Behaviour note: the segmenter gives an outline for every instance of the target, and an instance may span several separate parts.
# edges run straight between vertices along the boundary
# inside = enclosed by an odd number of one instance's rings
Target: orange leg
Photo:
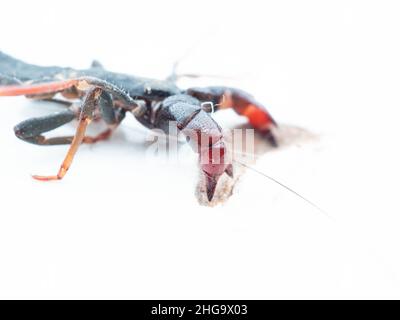
[[[110,128],[108,129],[94,137],[86,136],[84,137],[82,142],[88,144],[93,144],[100,141],[107,140],[112,134],[114,130]]]
[[[42,83],[34,84],[26,84],[6,86],[0,86],[0,96],[13,96],[26,95],[45,94],[49,94],[68,89],[74,86],[79,84],[79,80],[75,79],[70,80],[61,81],[53,82]]]
[[[72,142],[69,150],[56,176],[45,176],[33,175],[33,178],[37,180],[43,181],[60,180],[64,177],[72,163],[74,157],[77,151],[80,144],[82,143],[86,129],[90,121],[89,119],[85,119],[80,121],[76,134]]]
[[[65,158],[61,165],[57,175],[51,176],[42,176],[34,175],[33,178],[37,180],[44,181],[61,180],[65,175],[69,169],[72,163],[74,157],[80,145],[85,139],[85,134],[87,127],[93,118],[94,111],[98,103],[102,90],[103,89],[95,88],[89,91],[86,97],[83,102],[82,109],[77,130],[69,149]]]
[[[25,95],[29,96],[36,95],[47,97],[47,94],[62,92],[66,93],[68,97],[69,91],[77,89],[79,91],[84,91],[94,87],[100,88],[105,91],[121,100],[125,106],[134,112],[140,113],[146,108],[137,104],[137,103],[130,95],[120,88],[106,81],[93,77],[86,76],[77,78],[52,82],[38,83],[24,84],[0,86],[0,96],[14,96]]]

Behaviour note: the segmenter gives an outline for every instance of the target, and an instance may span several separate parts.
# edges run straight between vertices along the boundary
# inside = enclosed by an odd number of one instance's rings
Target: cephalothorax
[[[276,146],[276,141],[270,129],[277,124],[263,106],[247,93],[241,90],[225,87],[213,87],[181,89],[177,87],[172,78],[165,80],[157,80],[106,71],[98,62],[94,62],[90,69],[80,70],[58,67],[45,67],[28,64],[0,52],[0,96],[15,96],[22,95],[37,99],[52,99],[58,93],[67,99],[61,101],[66,107],[63,111],[47,116],[28,119],[15,126],[15,133],[17,137],[27,142],[39,145],[49,145],[70,144],[69,150],[57,174],[53,176],[33,176],[36,180],[46,181],[63,179],[70,166],[80,143],[92,143],[107,139],[123,120],[127,112],[133,114],[137,120],[147,128],[167,130],[170,121],[174,121],[177,127],[191,142],[192,147],[198,152],[202,170],[205,176],[208,200],[212,200],[219,177],[225,173],[232,176],[232,165],[225,160],[226,148],[221,128],[210,115],[210,109],[216,111],[226,108],[232,108],[239,114],[247,117],[250,124],[267,138],[269,142]],[[79,120],[75,136],[46,138],[43,134],[74,120]],[[108,126],[106,131],[94,137],[85,136],[85,131],[90,122],[99,114]],[[79,109],[67,101],[80,99]],[[205,137],[207,142],[199,141]]]

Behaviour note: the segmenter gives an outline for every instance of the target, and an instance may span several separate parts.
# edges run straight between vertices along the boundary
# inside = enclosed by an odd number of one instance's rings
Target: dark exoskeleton
[[[167,130],[172,120],[178,129],[191,141],[191,145],[199,154],[201,168],[205,176],[208,200],[212,200],[219,177],[225,173],[232,176],[232,165],[224,158],[227,152],[221,128],[210,115],[211,110],[216,111],[227,108],[232,108],[239,114],[247,117],[251,125],[259,132],[263,134],[270,143],[276,146],[276,141],[270,129],[277,124],[263,106],[247,93],[238,89],[217,86],[213,87],[181,89],[177,87],[172,77],[167,80],[157,80],[106,71],[98,62],[94,62],[89,69],[81,70],[59,67],[45,67],[28,64],[0,52],[0,96],[13,96],[24,95],[31,98],[57,101],[67,106],[63,111],[47,116],[28,119],[15,126],[15,133],[21,140],[39,145],[49,145],[70,144],[69,150],[57,174],[53,176],[33,176],[36,180],[46,181],[62,179],[68,170],[80,143],[92,143],[107,139],[123,120],[127,112],[132,113],[139,122],[148,128]],[[75,136],[46,138],[43,134],[74,120],[79,120]],[[84,135],[87,127],[95,117],[101,117],[108,126],[107,130],[94,137]],[[61,100],[53,99],[58,93],[67,99]],[[81,101],[78,107],[71,102],[77,99]]]

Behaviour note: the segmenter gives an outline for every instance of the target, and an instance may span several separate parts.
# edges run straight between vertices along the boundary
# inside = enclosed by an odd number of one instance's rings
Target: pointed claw
[[[233,177],[233,166],[234,165],[230,164],[226,167],[225,171],[232,179]]]
[[[214,177],[206,175],[206,179],[207,197],[210,203],[213,198],[218,180],[218,177]]]
[[[276,139],[274,135],[271,130],[267,130],[269,131],[266,131],[263,135],[273,147],[278,147],[278,144]]]

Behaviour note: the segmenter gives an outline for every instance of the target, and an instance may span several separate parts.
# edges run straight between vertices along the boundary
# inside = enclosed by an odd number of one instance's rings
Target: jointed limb
[[[59,127],[71,121],[76,118],[76,113],[68,109],[48,116],[33,118],[24,121],[15,126],[14,130],[17,137],[27,142],[40,145],[49,145],[68,144],[72,141],[71,137],[46,138],[42,133],[50,131]]]
[[[87,127],[93,118],[95,110],[101,95],[102,89],[98,88],[90,89],[82,104],[82,110],[80,115],[78,127],[67,154],[57,174],[53,176],[38,176],[36,175],[32,178],[43,181],[59,180],[63,178],[67,172],[72,163],[74,157],[80,145],[84,140]]]
[[[238,89],[225,87],[206,87],[204,88],[189,88],[186,93],[202,101],[212,103],[215,111],[228,108],[232,108],[237,113],[246,117],[253,128],[257,130],[261,134],[274,146],[277,146],[277,142],[271,130],[277,124],[267,110],[250,95],[243,91]]]
[[[12,85],[0,86],[0,96],[37,95],[47,96],[45,95],[64,91],[72,88],[76,88],[81,91],[85,91],[93,87],[101,89],[109,94],[125,103],[126,108],[134,113],[139,113],[143,111],[143,107],[136,102],[128,93],[116,86],[104,80],[93,77],[85,76],[86,77],[81,77],[65,80],[50,82],[27,84]]]
[[[13,128],[17,137],[24,141],[39,145],[57,145],[70,144],[73,140],[74,136],[65,136],[49,138],[46,138],[43,134],[59,127],[79,117],[79,110],[75,110],[71,108],[47,116],[31,118],[20,123]],[[114,108],[112,98],[109,96],[106,100],[102,99],[99,100],[99,105],[100,117],[108,124],[108,129],[94,137],[84,136],[83,143],[91,144],[109,138],[112,133],[124,118],[125,114],[124,110]],[[68,107],[72,106],[71,102],[63,100],[57,100],[51,99],[48,101],[58,102]],[[103,98],[106,94],[103,92],[101,96]]]

